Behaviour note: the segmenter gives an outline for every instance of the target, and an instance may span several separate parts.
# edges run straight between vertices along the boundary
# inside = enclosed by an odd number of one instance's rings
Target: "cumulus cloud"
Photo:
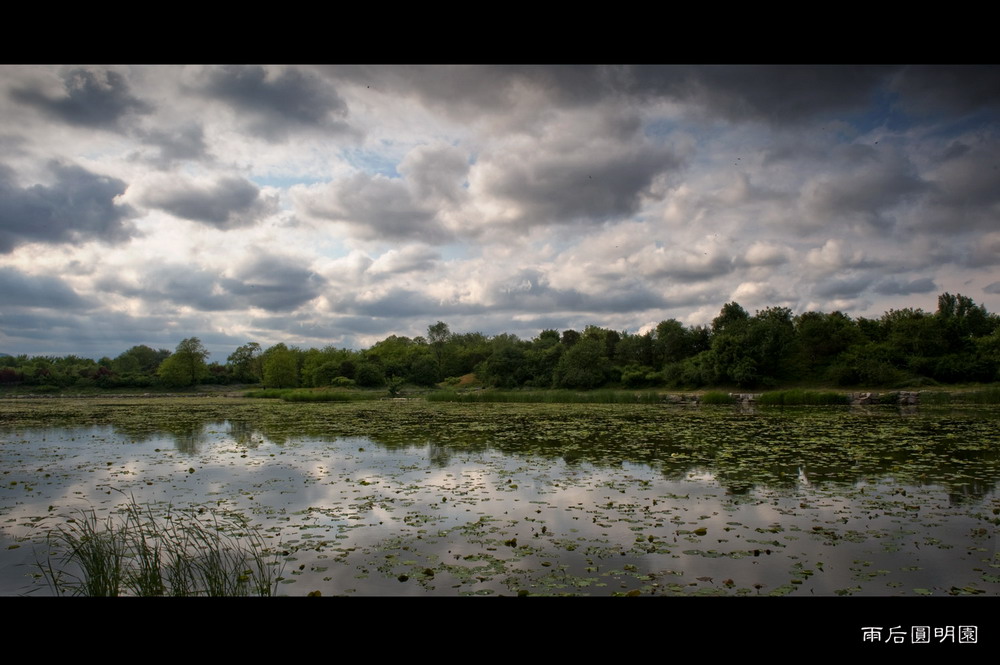
[[[323,186],[297,190],[295,200],[305,214],[314,218],[347,224],[357,236],[366,239],[401,240],[416,239],[431,242],[442,242],[451,235],[436,219],[434,209],[419,202],[402,179],[358,173]]]
[[[763,266],[776,266],[788,263],[793,252],[789,247],[771,242],[760,241],[756,241],[747,249],[741,261],[747,265],[756,267]]]
[[[125,192],[126,184],[121,180],[96,174],[78,166],[52,162],[48,169],[54,178],[52,185],[36,184],[21,188],[12,169],[0,164],[0,253],[9,253],[17,246],[28,242],[55,243],[81,242],[91,240],[118,242],[128,239],[134,232],[129,220],[135,213],[128,205],[118,205],[115,199]]]
[[[0,113],[12,118],[0,139],[0,267],[4,352],[14,329],[22,349],[36,349],[32,339],[72,339],[76,327],[123,343],[111,356],[136,343],[173,345],[192,334],[226,343],[370,344],[390,334],[423,335],[428,324],[444,319],[453,329],[537,335],[539,329],[595,325],[632,330],[672,317],[691,325],[708,323],[733,298],[749,309],[776,305],[842,309],[854,317],[906,306],[924,306],[933,290],[983,284],[986,307],[1000,310],[1000,175],[996,68],[907,67],[627,66],[262,67],[104,68],[31,67],[0,68]]]
[[[29,105],[71,125],[113,130],[120,129],[126,118],[133,114],[144,114],[152,112],[152,106],[131,94],[128,83],[122,75],[112,70],[97,71],[85,69],[72,69],[63,76],[63,94],[51,95],[42,82],[12,90],[11,97],[18,102]]]
[[[302,266],[299,261],[291,257],[271,255],[265,255],[246,262],[235,271],[233,277],[220,279],[220,284],[225,291],[235,298],[238,305],[255,307],[271,311],[289,311],[295,309],[320,295],[326,281],[314,272]]]
[[[124,274],[104,275],[96,284],[101,290],[150,303],[160,303],[154,307],[161,312],[167,303],[204,312],[238,311],[253,308],[274,312],[290,312],[320,295],[326,283],[324,278],[301,265],[300,261],[288,256],[264,255],[243,261],[228,271],[206,268],[194,268],[188,264],[175,262],[162,262],[146,265],[141,272],[128,271]]]
[[[15,307],[73,309],[84,308],[89,304],[61,279],[51,276],[26,274],[12,267],[0,267],[0,306]]]
[[[658,198],[662,195],[654,184],[683,166],[683,160],[669,147],[643,139],[636,116],[599,111],[591,114],[569,113],[556,116],[543,128],[541,137],[526,135],[504,142],[501,149],[488,150],[480,154],[470,176],[470,192],[483,198],[480,209],[485,216],[484,223],[497,222],[525,227],[581,221],[596,223],[633,216],[647,198]]]
[[[843,223],[862,223],[868,229],[886,229],[891,227],[896,219],[891,214],[894,207],[916,194],[926,191],[927,185],[905,161],[877,156],[874,149],[866,147],[858,152],[857,157],[844,161],[851,169],[831,176],[824,175],[815,178],[805,186],[803,199],[809,226],[816,228]]]
[[[250,132],[271,142],[285,139],[290,132],[299,129],[316,129],[343,133],[350,129],[345,119],[348,113],[347,105],[331,84],[318,77],[297,69],[268,69],[258,66],[226,66],[209,69],[205,74],[201,90],[204,94],[226,102],[247,119]]]
[[[176,176],[155,177],[140,184],[135,195],[136,202],[146,207],[160,209],[177,217],[206,224],[221,229],[229,229],[253,224],[277,209],[276,197],[264,195],[258,187],[250,181],[234,176],[223,176],[213,181],[199,182]]]
[[[438,252],[428,247],[419,245],[411,245],[400,249],[391,249],[374,261],[368,269],[371,274],[384,274],[397,275],[410,272],[430,270],[441,257]]]
[[[135,133],[146,143],[156,148],[158,153],[149,158],[150,162],[162,168],[168,167],[179,161],[208,159],[209,155],[202,126],[195,123],[190,123],[175,127],[155,128]]]

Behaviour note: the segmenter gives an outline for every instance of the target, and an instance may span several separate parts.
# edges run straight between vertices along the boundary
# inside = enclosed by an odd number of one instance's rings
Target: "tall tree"
[[[197,337],[183,339],[177,347],[175,352],[161,363],[158,370],[159,377],[167,384],[176,387],[186,387],[199,382],[208,375],[206,360],[209,353]]]
[[[299,383],[296,353],[283,343],[279,343],[267,349],[263,356],[263,384],[269,388],[278,388],[297,387]]]
[[[239,382],[257,383],[262,381],[261,345],[256,342],[250,342],[237,348],[227,359],[227,363],[232,373]]]

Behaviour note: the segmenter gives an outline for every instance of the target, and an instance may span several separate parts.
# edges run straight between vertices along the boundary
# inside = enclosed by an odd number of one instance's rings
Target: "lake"
[[[32,576],[47,533],[92,508],[100,518],[116,514],[131,498],[157,512],[243,517],[258,530],[283,566],[279,595],[542,595],[915,596],[1000,595],[1000,409],[979,407],[763,407],[561,404],[457,404],[404,401],[299,404],[238,398],[0,399],[0,595],[52,593]]]

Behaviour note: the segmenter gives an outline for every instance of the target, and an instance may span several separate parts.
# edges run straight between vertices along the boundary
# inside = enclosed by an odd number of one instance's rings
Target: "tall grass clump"
[[[269,554],[259,533],[237,517],[212,515],[206,519],[194,514],[170,513],[158,519],[150,507],[142,508],[132,499],[121,514],[100,521],[93,509],[81,511],[79,516],[48,534],[46,560],[36,563],[43,578],[55,595],[94,596],[270,596],[275,594],[282,567],[276,554]]]
[[[698,403],[711,405],[724,404],[733,404],[735,401],[733,397],[728,393],[717,391],[708,391],[701,396]]]
[[[381,393],[370,391],[315,389],[287,389],[263,389],[244,392],[244,397],[250,398],[277,399],[290,402],[322,402],[333,401],[342,402],[351,401],[374,400],[381,396]]]
[[[848,395],[836,392],[812,391],[797,389],[791,390],[764,392],[757,401],[762,405],[845,405],[851,403]]]
[[[243,396],[249,398],[272,399],[282,399],[287,393],[291,392],[290,389],[260,389],[245,392]]]
[[[281,397],[284,401],[293,402],[322,402],[333,401],[344,402],[360,399],[357,397],[353,397],[351,393],[340,391],[327,391],[296,390],[289,391]]]

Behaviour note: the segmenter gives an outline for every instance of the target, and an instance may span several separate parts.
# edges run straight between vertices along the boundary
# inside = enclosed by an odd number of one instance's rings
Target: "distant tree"
[[[362,361],[356,366],[354,378],[358,386],[367,387],[376,387],[384,385],[386,376],[385,372],[383,368],[376,358]]]
[[[282,388],[297,387],[299,383],[296,354],[283,343],[279,343],[269,348],[263,355],[263,382],[266,387],[273,388]]]
[[[724,305],[719,316],[713,319],[711,326],[713,335],[717,335],[724,332],[731,331],[747,323],[750,317],[748,313],[737,302],[731,302]]]
[[[451,333],[447,324],[443,322],[440,321],[428,327],[428,334],[427,339],[432,349],[433,354],[437,364],[437,372],[439,376],[443,370],[444,364],[444,357],[447,344],[451,338]]]
[[[563,332],[561,342],[567,347],[571,347],[575,345],[581,338],[581,334],[573,329],[569,329],[564,331]]]
[[[227,359],[227,364],[235,380],[244,383],[258,383],[263,380],[262,351],[260,344],[256,342],[250,342],[237,348]]]
[[[174,387],[186,387],[200,382],[208,373],[206,362],[209,353],[198,338],[194,337],[183,340],[177,347],[174,353],[161,363],[158,370],[158,374],[163,382]]]
[[[438,361],[430,355],[420,355],[412,362],[409,376],[409,380],[417,385],[428,386],[435,384],[440,380],[439,367]]]
[[[611,367],[600,342],[592,338],[580,340],[566,351],[560,358],[554,371],[553,382],[555,387],[574,389],[587,389],[599,387],[608,381]]]

